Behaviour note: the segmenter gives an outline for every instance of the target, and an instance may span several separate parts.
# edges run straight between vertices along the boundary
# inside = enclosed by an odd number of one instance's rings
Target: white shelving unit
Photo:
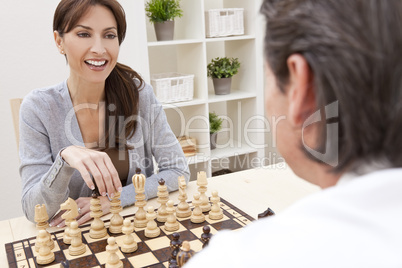
[[[176,136],[185,135],[197,138],[198,154],[188,158],[189,166],[192,173],[191,181],[196,179],[196,172],[205,170],[210,177],[213,172],[222,168],[229,168],[234,171],[252,167],[256,157],[262,159],[264,155],[264,130],[263,79],[263,68],[260,30],[263,25],[258,22],[258,12],[262,0],[181,0],[180,4],[183,10],[183,17],[175,20],[175,38],[171,41],[157,42],[153,26],[145,15],[144,7],[147,0],[139,1],[121,0],[130,24],[128,29],[135,27],[136,36],[129,42],[137,52],[137,58],[132,60],[134,66],[130,65],[140,73],[149,84],[152,73],[176,72],[186,74],[194,74],[194,98],[190,101],[166,104],[163,105],[170,125]],[[244,8],[244,35],[214,38],[205,38],[205,11],[217,8]],[[212,82],[207,76],[207,64],[214,58],[223,56],[234,57],[238,58],[241,63],[241,67],[237,75],[233,76],[231,94],[218,96],[214,94]],[[224,118],[223,130],[218,134],[217,149],[210,150],[209,122],[208,115],[211,110]]]

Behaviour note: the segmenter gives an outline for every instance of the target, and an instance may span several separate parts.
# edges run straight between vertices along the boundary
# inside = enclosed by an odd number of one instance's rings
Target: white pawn
[[[48,243],[48,238],[47,231],[45,230],[40,230],[38,236],[36,240],[36,244],[38,244],[39,248],[39,254],[36,259],[36,262],[40,265],[45,265],[50,263],[54,261],[55,260],[55,256],[54,254],[51,250]]]
[[[201,208],[200,207],[201,202],[200,199],[200,193],[195,193],[193,202],[192,202],[194,206],[192,214],[190,220],[194,223],[201,223],[205,221],[205,216],[203,213]]]
[[[163,179],[161,179],[157,182],[159,183],[157,195],[158,197],[157,202],[160,203],[160,207],[158,208],[157,215],[157,219],[155,219],[159,222],[163,222],[163,223],[167,221],[167,217],[166,204],[168,202],[169,198],[169,194],[167,188]]]
[[[191,210],[189,204],[185,201],[187,200],[186,187],[187,187],[186,182],[184,176],[180,176],[178,179],[179,191],[179,195],[178,199],[180,200],[179,204],[177,205],[176,212],[176,216],[179,218],[185,218],[191,216]]]
[[[96,194],[93,194],[90,203],[90,211],[91,209],[90,216],[94,219],[90,226],[89,236],[94,239],[99,239],[104,237],[107,235],[107,231],[103,221],[100,218],[103,214],[101,207],[101,205],[100,200]]]
[[[73,221],[70,225],[70,230],[69,234],[71,237],[71,244],[69,247],[69,254],[73,256],[81,255],[82,254],[86,252],[86,248],[84,244],[82,242],[81,230],[78,228],[78,224],[77,221]]]
[[[138,249],[138,245],[133,236],[132,235],[133,230],[134,232],[134,227],[130,219],[125,219],[123,222],[122,233],[124,233],[125,234],[123,242],[123,244],[121,247],[121,251],[125,253],[131,253],[137,250]]]
[[[219,220],[223,218],[223,212],[220,206],[220,198],[217,191],[213,191],[210,199],[212,203],[211,211],[209,213],[209,218],[213,220]]]
[[[159,236],[160,234],[160,229],[155,221],[156,217],[157,217],[156,212],[155,212],[153,207],[151,206],[149,206],[147,211],[146,218],[148,222],[145,230],[145,236],[149,238],[153,238]]]
[[[179,224],[176,218],[175,213],[176,209],[174,207],[174,202],[171,200],[170,199],[167,203],[167,208],[166,210],[168,214],[167,219],[164,226],[165,226],[165,230],[170,232],[177,231],[179,228]]]
[[[117,254],[117,252],[119,249],[117,244],[116,243],[115,237],[109,237],[107,241],[108,243],[107,247],[106,245],[106,250],[109,254],[105,267],[106,268],[123,268],[123,262],[122,262]]]

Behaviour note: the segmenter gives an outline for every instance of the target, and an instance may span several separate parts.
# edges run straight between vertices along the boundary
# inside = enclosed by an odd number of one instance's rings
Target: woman
[[[122,207],[135,203],[135,190],[131,178],[139,167],[147,178],[145,188],[146,198],[156,197],[158,180],[164,178],[169,191],[178,189],[177,176],[184,176],[189,180],[189,170],[182,150],[168,124],[161,104],[156,100],[151,87],[145,83],[137,73],[127,66],[117,63],[120,45],[124,39],[126,30],[125,12],[117,1],[103,0],[61,0],[55,12],[53,25],[55,42],[61,54],[65,56],[70,68],[70,75],[67,80],[57,85],[33,91],[24,98],[20,113],[20,155],[21,161],[20,172],[23,185],[22,204],[25,215],[29,220],[34,221],[34,208],[36,204],[46,204],[49,216],[53,216],[68,197],[75,199],[80,211],[79,224],[90,220],[90,195],[97,185],[101,198],[102,209],[105,214],[109,212],[110,200],[118,190],[121,194]],[[58,214],[49,224],[65,226]],[[154,174],[153,157],[158,164],[159,174]]]

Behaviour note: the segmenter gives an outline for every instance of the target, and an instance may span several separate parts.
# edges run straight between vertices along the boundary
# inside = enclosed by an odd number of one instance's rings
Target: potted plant
[[[231,79],[238,71],[240,67],[240,63],[238,58],[232,58],[224,57],[220,58],[218,57],[212,60],[207,66],[207,75],[213,79],[214,90],[216,95],[224,95],[230,93],[231,83]]]
[[[183,13],[182,9],[180,7],[180,0],[151,0],[146,3],[145,10],[146,14],[150,21],[150,22],[154,24],[155,31],[158,42],[159,41],[173,40],[174,32],[174,19],[177,17],[182,17]]]
[[[218,131],[220,131],[222,127],[222,125],[223,119],[218,117],[218,115],[214,112],[210,112],[209,115],[210,136],[210,144],[211,150],[216,148],[217,137]]]

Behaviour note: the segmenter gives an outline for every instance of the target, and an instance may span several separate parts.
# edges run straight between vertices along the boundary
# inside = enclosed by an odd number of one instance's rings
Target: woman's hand
[[[113,164],[109,156],[105,153],[79,146],[69,146],[61,152],[62,158],[72,167],[78,170],[88,187],[93,190],[95,187],[94,183],[91,178],[92,175],[98,188],[99,192],[102,196],[106,196],[106,191],[112,199],[116,191],[122,192],[122,186],[119,178],[118,173]]]
[[[77,206],[79,209],[79,214],[77,218],[76,219],[78,223],[78,225],[80,225],[92,219],[90,215],[90,205],[91,197],[81,197],[76,200]],[[60,212],[53,218],[49,226],[65,227],[65,223],[61,216],[65,211],[64,210]],[[110,211],[110,202],[108,198],[100,196],[99,198],[101,203],[101,207],[103,214],[104,215],[109,213]]]

